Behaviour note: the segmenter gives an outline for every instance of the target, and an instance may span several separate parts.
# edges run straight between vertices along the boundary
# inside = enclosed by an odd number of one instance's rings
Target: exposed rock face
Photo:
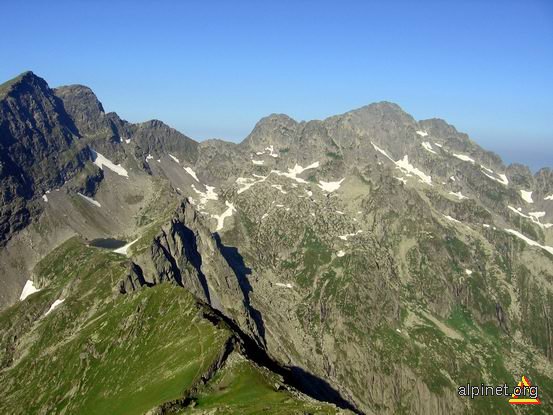
[[[129,271],[127,275],[124,279],[120,281],[119,286],[119,294],[125,294],[130,293],[138,290],[144,287],[152,286],[153,284],[145,280],[142,269],[137,265],[135,263],[131,263],[129,267]]]
[[[83,135],[93,135],[97,134],[103,130],[109,130],[113,136],[118,136],[118,128],[121,123],[117,116],[113,114],[105,114],[103,106],[90,88],[80,85],[71,85],[57,88],[53,91],[61,99],[67,112],[71,117],[79,131]]]
[[[536,173],[535,177],[537,189],[537,193],[540,200],[544,200],[544,198],[552,194],[553,194],[553,170],[549,168],[542,168]]]
[[[526,189],[530,189],[534,188],[534,178],[531,172],[528,167],[518,163],[510,164],[507,169],[507,173],[513,183],[521,187]]]
[[[31,72],[27,72],[3,86],[0,95],[0,201],[0,246],[4,244],[13,234],[27,225],[39,212],[39,207],[32,203],[47,191],[60,186],[80,169],[89,157],[89,151],[79,143],[79,134],[72,120],[66,112],[60,99],[56,97],[44,80],[36,76]]]
[[[199,143],[199,154],[196,166],[198,173],[205,176],[203,179],[208,183],[218,183],[225,182],[230,177],[239,176],[245,165],[251,163],[249,151],[241,146],[234,143],[222,141],[222,140],[211,139]]]
[[[149,154],[159,155],[168,153],[178,155],[182,160],[191,164],[195,163],[198,157],[198,143],[186,136],[158,120],[152,120],[143,123],[132,125],[132,136],[137,145],[137,151],[141,156],[145,157]]]
[[[171,221],[163,227],[160,233],[154,237],[149,255],[142,256],[137,261],[141,267],[134,266],[133,276],[121,283],[123,292],[148,284],[171,283],[185,288],[202,301],[234,320],[250,337],[263,344],[263,327],[258,315],[249,303],[248,292],[249,286],[239,269],[233,269],[233,260],[207,228],[192,205],[188,201],[183,201]],[[235,259],[240,254],[234,252]]]

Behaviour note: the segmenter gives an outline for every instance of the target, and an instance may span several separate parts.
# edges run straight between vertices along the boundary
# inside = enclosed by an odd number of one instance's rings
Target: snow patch
[[[306,167],[303,167],[297,164],[293,168],[289,168],[287,173],[282,172],[278,170],[272,170],[267,176],[263,176],[255,174],[251,175],[259,180],[251,178],[246,178],[240,177],[236,179],[236,183],[241,186],[237,191],[238,194],[242,193],[250,188],[254,185],[258,183],[264,182],[272,173],[282,176],[287,177],[299,183],[306,184],[309,183],[305,180],[296,176],[307,170],[319,167],[319,161],[313,163]],[[276,185],[272,187],[280,186],[281,185]],[[291,185],[295,188],[294,184]]]
[[[262,165],[264,164],[264,160],[256,160],[252,159],[252,163],[255,165]]]
[[[199,195],[199,201],[198,206],[201,210],[202,209],[204,208],[206,203],[210,200],[218,200],[218,196],[216,192],[214,191],[215,187],[207,185],[205,185],[206,191],[204,192],[201,191],[196,188],[194,184],[190,185],[194,191]]]
[[[176,163],[180,163],[179,159],[176,157],[170,154],[168,154],[170,158],[172,158]]]
[[[444,146],[442,144],[434,142],[434,144],[438,147],[442,148]]]
[[[101,204],[92,198],[80,193],[77,194],[92,204],[98,207],[101,207]]]
[[[239,194],[247,190],[257,183],[260,182],[250,178],[244,178],[240,177],[236,179],[236,183],[240,185],[241,186],[237,191],[238,195]]]
[[[528,203],[533,203],[532,195],[532,191],[530,191],[520,190],[521,196],[524,201]]]
[[[282,185],[274,184],[270,186],[277,189],[283,194],[287,194],[289,192],[284,191]]]
[[[395,161],[388,155],[386,151],[380,148],[372,142],[371,143],[375,150],[379,152],[385,156],[390,160],[395,163]]]
[[[125,143],[128,144],[132,141],[129,139],[125,139]]]
[[[146,158],[147,163],[148,161],[149,160],[150,160],[154,158],[151,154],[148,154]]]
[[[288,283],[275,283],[276,286],[282,287],[286,288],[291,289],[293,288],[292,284]]]
[[[212,215],[213,218],[217,220],[217,225],[216,230],[218,231],[223,229],[224,224],[224,220],[228,217],[232,216],[233,212],[237,211],[236,210],[233,204],[227,201],[225,203],[227,207],[227,209],[220,215]]]
[[[422,142],[421,145],[429,152],[434,153],[432,154],[437,154],[432,148],[431,144],[428,142]]]
[[[265,148],[265,151],[269,152],[269,156],[274,157],[274,158],[278,157],[278,155],[274,150],[274,149],[273,145],[269,145],[269,146]]]
[[[455,181],[456,181],[456,179],[453,175],[452,177],[451,175],[450,180]]]
[[[306,193],[310,198],[313,194],[313,192],[309,190],[306,190]]]
[[[338,181],[332,182],[319,181],[319,182],[318,186],[324,191],[329,192],[333,192],[339,189],[341,185],[341,183],[346,179],[344,178]]]
[[[461,223],[460,221],[448,215],[444,215],[445,218],[453,222],[457,223]]]
[[[287,173],[280,172],[279,170],[273,170],[270,172],[282,176],[287,177],[294,180],[299,183],[307,184],[307,181],[298,177],[297,176],[307,170],[315,168],[318,168],[320,164],[319,161],[317,161],[305,167],[303,167],[297,164],[292,168],[289,168]]]
[[[506,175],[504,174],[499,174],[500,179],[503,184],[508,185],[509,182]]]
[[[409,163],[408,156],[406,154],[402,160],[394,161],[387,153],[387,152],[377,146],[372,142],[371,143],[375,150],[379,152],[385,156],[395,164],[397,168],[398,168],[408,176],[412,174],[418,177],[421,182],[431,185],[431,177],[426,174]]]
[[[553,200],[553,194],[545,197],[544,196],[544,200]]]
[[[488,224],[483,224],[483,227],[486,228],[490,228],[490,225]]]
[[[473,272],[472,270],[466,269],[465,268],[465,273],[470,276]]]
[[[526,237],[526,236],[515,230],[509,229],[505,229],[505,231],[512,234],[526,242],[529,245],[538,247],[550,253],[551,254],[553,254],[553,247],[542,245],[537,242]]]
[[[394,178],[404,183],[405,184],[407,184],[407,180],[405,178],[401,177],[395,177],[394,175]]]
[[[21,301],[25,300],[26,298],[32,294],[37,292],[41,290],[37,288],[34,285],[33,281],[29,280],[27,280],[24,286],[19,299]]]
[[[475,162],[475,160],[470,157],[466,155],[460,154],[452,153],[454,157],[455,157],[463,161],[471,162],[473,165]]]
[[[409,163],[408,156],[406,154],[402,160],[396,162],[397,167],[405,173],[410,173],[418,177],[419,177],[420,181],[429,185],[431,185],[431,176],[426,175],[426,174]]]
[[[417,129],[416,134],[417,134],[422,137],[424,137],[428,136],[428,133],[426,131],[418,130]]]
[[[460,192],[462,191],[460,191],[456,193],[450,191],[449,194],[454,196],[458,198],[460,200],[467,199],[469,198],[465,196]]]
[[[48,202],[48,198],[46,194],[45,193],[42,197],[42,199],[45,201],[43,202]]]
[[[342,240],[347,241],[348,238],[356,235],[362,233],[362,230],[358,230],[358,231],[354,233],[344,234],[346,235],[337,236]]]
[[[337,257],[343,257],[345,255],[345,251],[341,250],[340,250],[336,253]]]
[[[236,179],[236,183],[241,186],[237,191],[238,194],[242,193],[250,188],[254,185],[258,183],[264,182],[268,177],[269,176],[262,176],[254,174],[252,175],[260,180],[256,180],[252,178],[244,178],[240,177]]]
[[[125,255],[128,255],[128,249],[135,243],[140,239],[138,238],[133,241],[117,249],[113,250],[114,253]]]
[[[184,167],[184,170],[198,182],[199,182],[199,180],[196,174],[191,167]]]
[[[288,173],[281,173],[282,176],[290,177],[290,178],[295,180],[298,181],[298,180],[297,176],[307,170],[315,169],[320,166],[318,161],[312,163],[307,167],[303,167],[296,163],[296,164],[293,169],[288,169]],[[300,179],[303,184],[304,180]]]
[[[49,309],[45,314],[45,316],[52,312],[55,309],[65,301],[65,299],[56,299],[52,305],[51,305]]]
[[[489,174],[485,171],[482,171],[483,174],[489,178],[500,183],[504,185],[508,185],[509,182],[505,174],[498,174],[499,178],[497,178]],[[493,171],[490,170],[485,168],[486,167],[481,166],[482,168],[488,170],[494,174]]]
[[[513,207],[509,205],[508,208],[515,213],[527,219],[529,219],[537,225],[539,226],[543,229],[547,229],[551,227],[553,227],[553,224],[550,223],[542,224],[539,219],[540,218],[544,216],[546,212],[532,212],[527,215],[521,212],[521,208],[516,209]]]
[[[93,150],[91,150],[93,157],[93,163],[103,170],[104,166],[117,174],[124,177],[128,178],[128,174],[127,170],[120,165],[121,164],[116,165],[111,161],[105,157],[101,154]]]

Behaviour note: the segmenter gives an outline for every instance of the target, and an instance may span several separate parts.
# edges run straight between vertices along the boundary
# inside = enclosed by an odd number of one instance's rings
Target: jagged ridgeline
[[[553,392],[553,172],[545,167],[533,175],[525,165],[508,165],[441,119],[417,121],[393,103],[378,103],[320,121],[298,122],[282,114],[263,118],[240,145],[215,139],[198,143],[157,120],[133,125],[106,111],[89,88],[77,85],[51,89],[44,80],[28,72],[0,86],[0,371],[0,413],[109,413],[288,414],[319,413],[412,414],[517,413],[506,397],[465,398],[456,392],[461,384],[515,385],[523,374],[538,386],[542,404],[532,407],[534,413],[552,413],[549,397]]]

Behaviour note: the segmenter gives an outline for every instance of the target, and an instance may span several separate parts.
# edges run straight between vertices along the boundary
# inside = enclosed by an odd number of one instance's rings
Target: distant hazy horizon
[[[232,2],[216,1],[194,2],[163,1],[152,4],[143,1],[47,2],[32,0],[24,3],[7,1],[3,6],[4,20],[0,33],[3,38],[0,77],[2,82],[30,69],[53,86],[76,83],[91,87],[107,109],[132,122],[157,118],[199,141],[214,137],[238,142],[248,134],[259,119],[271,113],[285,113],[298,120],[320,119],[379,101],[393,101],[417,119],[442,118],[486,148],[499,154],[507,162],[521,162],[533,169],[553,164],[553,2],[546,0],[513,1],[505,0],[447,2],[432,0],[417,2],[398,0],[388,2],[354,1],[334,2],[326,1]]]

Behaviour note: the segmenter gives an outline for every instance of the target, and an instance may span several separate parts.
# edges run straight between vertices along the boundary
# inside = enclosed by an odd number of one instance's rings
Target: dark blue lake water
[[[123,246],[128,242],[120,240],[119,240],[111,238],[99,238],[90,241],[89,244],[91,246],[108,249],[115,249],[119,248]]]

